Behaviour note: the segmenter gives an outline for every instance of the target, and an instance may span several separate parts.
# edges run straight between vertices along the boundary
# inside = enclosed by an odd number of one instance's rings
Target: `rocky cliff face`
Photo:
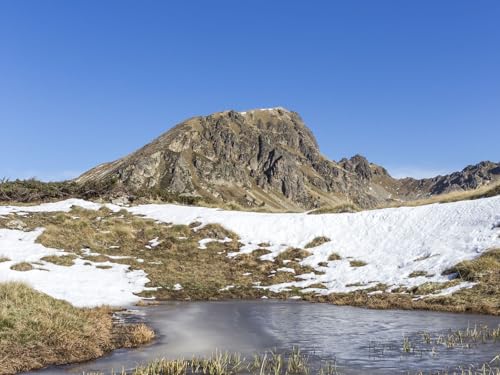
[[[334,205],[348,201],[363,207],[372,207],[388,200],[413,196],[415,191],[437,194],[451,190],[474,188],[500,175],[499,165],[491,163],[480,166],[469,167],[456,174],[423,180],[404,179],[400,180],[393,179],[384,168],[370,163],[361,155],[335,162],[327,159],[321,155],[316,139],[297,113],[280,108],[242,112],[228,111],[190,119],[178,125],[141,149],[117,161],[101,165],[83,174],[75,181],[82,183],[113,179],[129,192],[134,193],[154,189],[180,194],[199,196],[209,201],[222,202],[234,202],[246,207],[261,206],[272,209],[309,209],[326,205]]]

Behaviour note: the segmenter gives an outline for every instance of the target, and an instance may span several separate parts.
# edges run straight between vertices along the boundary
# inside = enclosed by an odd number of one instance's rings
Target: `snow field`
[[[390,208],[356,213],[309,215],[305,213],[289,214],[254,213],[167,204],[124,207],[109,204],[105,206],[116,212],[123,208],[132,213],[163,222],[187,225],[196,221],[206,224],[219,224],[239,235],[242,246],[239,251],[227,256],[237,256],[242,253],[249,253],[259,248],[258,244],[267,243],[268,254],[261,256],[265,260],[271,260],[290,247],[302,248],[316,237],[329,237],[330,241],[308,250],[310,254],[300,263],[314,268],[318,273],[296,275],[296,281],[274,285],[265,288],[278,292],[294,286],[317,293],[347,292],[384,283],[391,288],[401,286],[410,287],[429,282],[445,282],[450,279],[441,272],[463,260],[472,259],[491,248],[500,247],[500,196],[485,199],[412,207]],[[130,271],[127,265],[106,262],[110,269],[95,268],[105,263],[85,265],[83,259],[76,259],[73,266],[67,267],[41,261],[41,265],[30,271],[22,272],[11,270],[12,265],[19,262],[39,262],[45,255],[64,255],[64,251],[47,248],[34,242],[44,229],[27,232],[9,229],[0,229],[0,257],[7,257],[8,261],[0,262],[0,281],[25,281],[37,289],[57,298],[64,299],[77,306],[116,305],[128,305],[140,299],[134,294],[143,291],[148,280],[144,271]],[[99,209],[103,205],[76,199],[33,206],[0,206],[0,216],[14,213],[20,216],[33,212],[69,212],[74,205],[93,210]],[[472,287],[469,282],[440,291],[440,294],[452,293],[464,287]],[[332,252],[340,255],[341,260],[327,261]],[[426,271],[426,276],[410,277],[411,272]],[[313,289],[308,287],[321,282],[327,289]],[[158,246],[162,239],[156,238],[150,241],[150,247]],[[354,268],[350,261],[363,261],[366,265]],[[199,242],[201,251],[210,241],[206,239]],[[282,267],[279,272],[292,272],[288,268]]]

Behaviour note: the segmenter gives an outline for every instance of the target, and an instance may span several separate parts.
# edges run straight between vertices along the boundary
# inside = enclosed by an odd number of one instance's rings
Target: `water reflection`
[[[271,349],[288,350],[295,345],[310,354],[313,363],[335,359],[345,374],[356,374],[368,369],[370,374],[405,373],[410,370],[442,369],[459,364],[477,363],[491,360],[500,350],[500,343],[484,345],[470,349],[452,349],[439,348],[437,356],[427,352],[403,356],[400,350],[403,337],[413,336],[424,330],[433,332],[466,327],[470,324],[484,323],[493,326],[500,324],[500,317],[416,311],[372,310],[311,303],[272,301],[228,301],[224,302],[191,302],[173,303],[137,310],[146,314],[142,317],[158,332],[158,338],[154,344],[134,350],[118,350],[108,356],[88,364],[47,369],[37,374],[76,374],[85,371],[108,371],[112,369],[131,368],[141,363],[158,358],[189,358],[194,355],[210,355],[215,349],[241,352],[249,355]]]

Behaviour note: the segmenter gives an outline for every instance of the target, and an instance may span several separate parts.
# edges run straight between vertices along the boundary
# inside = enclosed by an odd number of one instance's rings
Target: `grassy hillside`
[[[252,211],[259,212],[300,212],[296,210],[276,209],[272,204],[258,207],[250,207],[232,202],[224,202],[204,197],[198,197],[174,193],[159,189],[154,189],[135,191],[127,191],[123,186],[119,186],[114,179],[95,183],[78,184],[72,181],[54,182],[44,182],[33,179],[27,180],[0,180],[0,204],[24,204],[63,200],[68,198],[97,199],[108,200],[115,195],[128,195],[132,201],[141,204],[155,202],[164,202],[222,208],[226,210]],[[500,182],[495,182],[490,185],[484,186],[474,190],[458,191],[415,200],[404,201],[400,200],[378,206],[374,209],[391,207],[416,206],[437,203],[444,203],[492,197],[500,194]],[[337,204],[322,206],[309,212],[309,214],[341,213],[346,212],[357,212],[364,209],[349,201],[344,201],[339,198]]]
[[[418,206],[436,203],[447,203],[467,200],[471,200],[491,197],[500,195],[500,182],[496,182],[489,185],[483,186],[475,190],[461,191],[457,191],[439,195],[432,196],[427,198],[416,200],[396,202],[377,208],[410,206]]]
[[[134,346],[149,341],[152,337],[152,332],[141,325],[120,327],[114,325],[110,310],[106,308],[90,309],[78,309],[66,302],[55,299],[34,290],[22,283],[0,283],[0,357],[1,361],[0,374],[10,374],[44,367],[53,364],[61,364],[89,360],[101,356],[105,353],[121,346]]]
[[[128,195],[132,200],[149,201],[172,202],[191,205],[203,202],[197,197],[189,196],[173,193],[158,189],[153,189],[137,191],[129,191],[122,186],[118,185],[115,180],[109,179],[97,182],[90,182],[79,184],[72,181],[52,182],[43,182],[33,178],[25,180],[0,180],[0,203],[6,204],[23,203],[23,204],[56,201],[70,198],[93,199],[103,199],[105,200],[117,195]],[[205,204],[215,204],[211,201],[206,201]]]

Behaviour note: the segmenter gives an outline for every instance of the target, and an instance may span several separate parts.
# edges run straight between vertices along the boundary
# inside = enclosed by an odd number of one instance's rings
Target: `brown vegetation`
[[[323,244],[331,241],[330,238],[324,236],[320,236],[315,238],[304,246],[306,249],[311,248],[313,248],[319,246]]]
[[[87,210],[75,207],[70,213],[34,213],[22,218],[26,231],[40,226],[46,228],[37,241],[45,246],[64,250],[75,255],[45,257],[41,260],[62,265],[69,265],[77,255],[98,268],[109,267],[105,262],[111,262],[128,264],[134,269],[143,269],[151,281],[149,286],[159,289],[144,292],[142,296],[153,296],[159,299],[194,300],[202,300],[232,298],[256,298],[269,294],[266,290],[255,288],[256,284],[266,285],[294,281],[297,274],[312,272],[312,268],[299,266],[298,261],[309,255],[308,251],[301,249],[290,249],[281,254],[275,262],[259,260],[259,257],[270,252],[263,248],[250,254],[229,258],[228,253],[238,251],[240,246],[237,235],[218,225],[212,224],[199,228],[200,222],[189,225],[172,225],[164,224],[132,215],[124,210],[116,213],[104,208],[97,211]],[[198,241],[208,238],[215,240],[206,244],[206,249],[200,249]],[[294,269],[296,274],[289,272],[279,272],[278,269],[285,266]],[[160,243],[155,247],[151,247],[149,241],[157,237]],[[111,259],[114,254],[127,258],[121,259]],[[217,242],[226,238],[231,238],[231,242]],[[176,283],[182,285],[182,289],[173,288]],[[90,249],[90,254],[82,249]],[[286,264],[282,260],[289,260]]]
[[[74,259],[78,258],[76,256],[72,254],[67,254],[69,255],[61,255],[59,256],[55,255],[42,257],[40,260],[52,263],[57,265],[64,266],[72,266],[74,263]]]
[[[333,261],[340,260],[342,259],[340,255],[336,253],[333,253],[329,255],[328,260],[329,261]]]
[[[352,213],[361,211],[360,207],[353,203],[347,202],[333,206],[329,206],[321,207],[312,211],[308,212],[308,214],[315,215],[319,214],[342,213]]]
[[[404,207],[408,206],[410,207],[419,206],[437,203],[448,203],[467,200],[472,200],[491,197],[500,195],[500,181],[472,190],[460,191],[456,191],[444,194],[436,195],[416,200],[394,202],[389,204],[384,204],[377,207],[377,208],[398,207]]]
[[[351,267],[362,267],[366,265],[367,265],[367,263],[363,261],[357,260],[352,260],[349,262]]]
[[[22,283],[0,283],[0,355],[1,361],[0,374],[10,374],[44,367],[51,364],[61,364],[89,360],[101,356],[106,352],[120,346],[119,341],[126,342],[136,342],[136,332],[133,327],[119,335],[113,334],[113,323],[110,309],[105,308],[87,309],[76,308],[66,302],[55,299],[34,290]],[[136,329],[143,331],[142,327]],[[119,338],[118,342],[113,337]]]
[[[23,272],[32,270],[33,268],[32,264],[31,264],[27,262],[19,262],[21,263],[17,263],[11,266],[10,269],[17,271]]]
[[[178,225],[165,224],[132,215],[124,210],[116,213],[104,208],[96,211],[74,208],[70,213],[34,213],[21,218],[27,231],[37,227],[47,228],[37,241],[48,247],[61,249],[87,260],[89,266],[109,268],[108,261],[131,265],[132,269],[143,269],[151,281],[149,286],[158,288],[141,293],[146,297],[154,297],[160,300],[206,300],[236,298],[256,298],[264,296],[283,298],[300,295],[304,300],[328,302],[375,308],[398,308],[477,312],[498,315],[500,305],[499,250],[494,250],[472,261],[463,262],[447,272],[458,275],[456,279],[446,283],[426,283],[414,288],[392,288],[392,293],[387,292],[387,286],[378,286],[345,294],[335,293],[328,296],[319,296],[313,293],[304,293],[297,287],[281,293],[274,293],[257,287],[295,281],[299,275],[318,271],[301,265],[300,262],[311,254],[307,249],[290,248],[280,254],[272,261],[260,259],[270,251],[263,247],[251,253],[228,257],[229,253],[238,251],[240,246],[237,235],[218,225]],[[463,281],[473,281],[479,283],[472,288],[461,290],[450,296],[432,296],[442,289],[456,285]],[[211,238],[215,240],[206,244],[206,249],[200,249],[198,241],[205,238]],[[350,263],[352,267],[361,267],[367,264],[362,261],[353,259]],[[423,269],[412,273],[409,277],[428,276]],[[61,257],[45,257],[43,261],[62,262]],[[160,243],[155,247],[150,247],[149,241],[157,237]],[[332,252],[328,261],[340,260],[338,254]],[[296,273],[278,271],[281,267],[292,268]],[[217,242],[226,237],[232,238],[231,242]],[[111,259],[112,255],[120,255],[125,259]],[[73,258],[69,255],[63,262],[68,264]],[[89,249],[98,255],[88,255]],[[173,288],[178,283],[183,288]],[[375,291],[379,294],[368,294]]]
[[[386,293],[387,286],[383,286],[346,293],[335,293],[325,296],[305,295],[304,299],[312,301],[327,302],[339,305],[347,305],[379,309],[404,309],[411,310],[415,309],[439,311],[479,313],[500,316],[500,249],[494,249],[473,260],[462,262],[451,269],[447,273],[456,273],[459,277],[447,283],[425,283],[410,290],[403,288],[399,292]],[[478,283],[471,288],[463,289],[450,295],[440,296],[432,296],[432,294],[450,286],[456,285],[464,281],[473,281]],[[378,294],[368,294],[376,289],[384,292]]]

